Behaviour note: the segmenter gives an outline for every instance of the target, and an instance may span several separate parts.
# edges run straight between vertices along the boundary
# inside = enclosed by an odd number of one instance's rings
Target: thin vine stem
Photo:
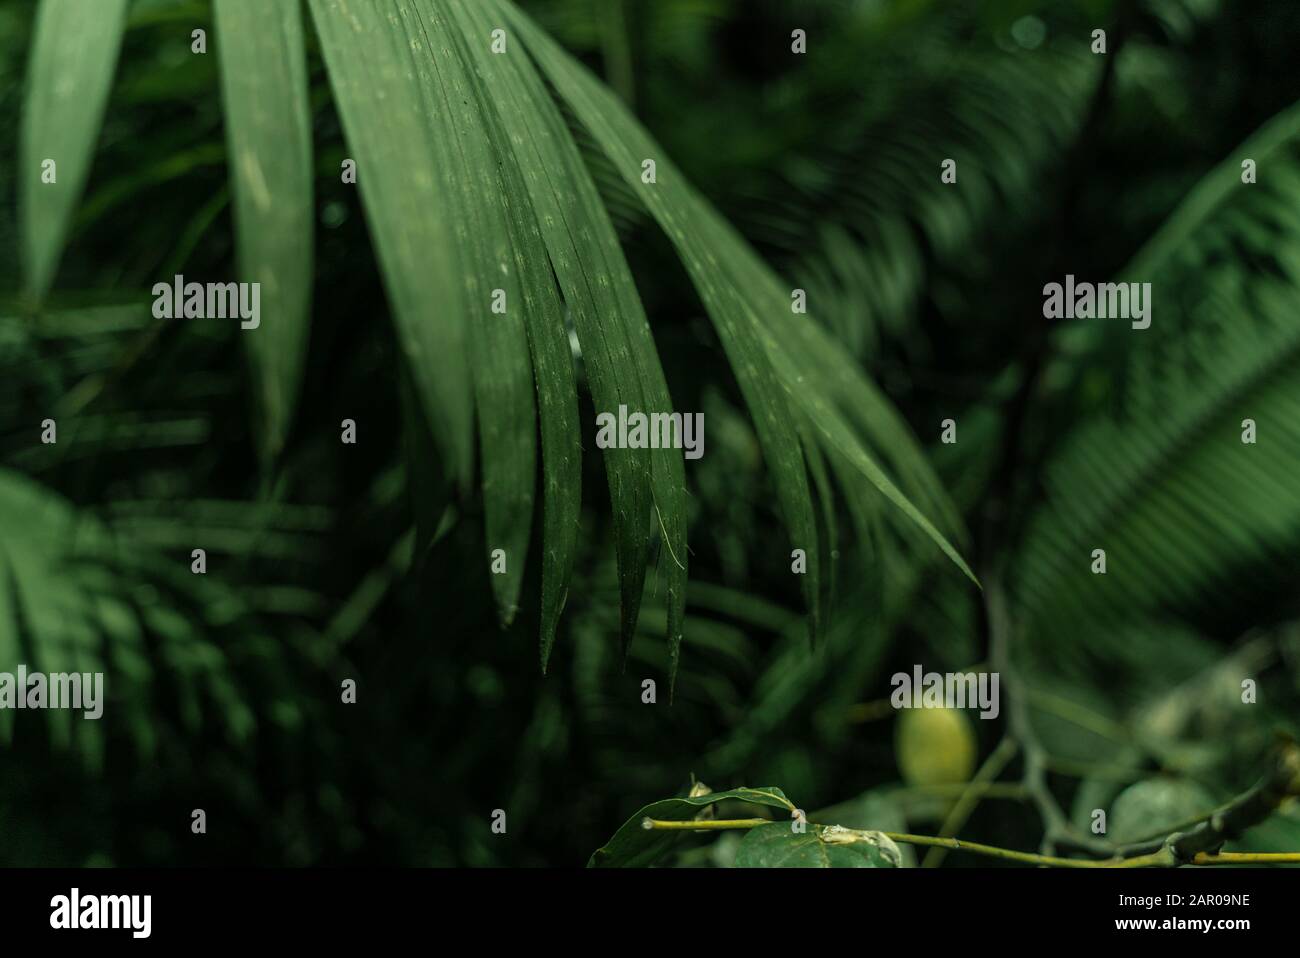
[[[1168,867],[1178,863],[1166,850],[1132,858],[1099,860],[1073,859],[1024,852],[960,840],[956,838],[916,835],[904,833],[881,832],[887,837],[896,842],[921,846],[937,847],[1020,863],[1052,867],[1075,868],[1119,868]],[[764,818],[674,821],[644,818],[641,826],[649,830],[686,831],[746,830],[774,822]]]
[[[1205,853],[1199,853],[1193,857],[1192,864],[1205,866],[1220,865],[1264,864],[1300,864],[1300,852],[1274,853],[1243,853],[1221,852],[1217,854]]]

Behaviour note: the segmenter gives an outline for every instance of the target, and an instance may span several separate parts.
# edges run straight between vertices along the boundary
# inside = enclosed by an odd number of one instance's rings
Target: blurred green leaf
[[[1165,778],[1152,778],[1132,784],[1117,796],[1111,806],[1107,824],[1107,838],[1120,844],[1143,840],[1170,832],[1177,828],[1186,828],[1192,820],[1210,813],[1218,806],[1214,799],[1204,788],[1189,780]]]
[[[38,301],[44,298],[53,281],[66,239],[69,223],[85,185],[108,98],[122,38],[127,0],[99,0],[91,5],[78,0],[42,0],[37,11],[22,122],[19,196],[23,223],[23,248],[28,292]],[[51,184],[43,182],[43,163],[52,159],[56,178]]]
[[[216,0],[214,10],[221,77],[241,281],[260,285],[260,321],[258,327],[241,331],[250,355],[261,417],[263,454],[269,460],[280,454],[293,416],[306,356],[313,275],[313,237],[314,225],[312,135],[301,13],[297,3],[266,4],[257,0]]]

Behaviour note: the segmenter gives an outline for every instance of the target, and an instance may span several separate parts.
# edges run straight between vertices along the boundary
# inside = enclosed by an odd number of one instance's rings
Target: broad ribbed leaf
[[[84,189],[111,86],[122,38],[127,0],[42,0],[37,12],[23,113],[19,195],[22,218],[26,281],[29,293],[39,301],[49,290],[65,245],[70,219]],[[43,182],[43,163],[53,161],[54,183]]]
[[[787,814],[796,808],[780,789],[772,787],[742,788],[690,797],[672,798],[652,803],[642,808],[624,823],[606,845],[596,850],[588,861],[588,867],[645,867],[657,863],[672,847],[683,832],[647,829],[643,824],[646,819],[684,821],[694,818],[702,809],[722,801],[731,799],[784,810]]]
[[[838,826],[807,825],[802,833],[796,833],[790,823],[774,823],[754,827],[747,832],[737,852],[735,867],[742,868],[899,868],[901,863],[901,855],[895,843],[880,832],[849,829]]]
[[[240,280],[260,284],[260,324],[255,328],[241,330],[252,363],[263,455],[269,460],[280,452],[290,425],[300,386],[308,339],[313,257],[313,206],[311,120],[300,8],[296,3],[266,3],[262,0],[217,0],[214,8],[237,236]]]

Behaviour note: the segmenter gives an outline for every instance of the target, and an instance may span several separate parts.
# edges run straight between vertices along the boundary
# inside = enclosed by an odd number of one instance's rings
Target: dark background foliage
[[[481,499],[451,490],[413,410],[359,198],[337,175],[345,145],[314,35],[309,31],[318,217],[316,278],[306,381],[286,451],[271,472],[260,467],[239,333],[234,324],[156,323],[135,305],[160,275],[232,276],[235,251],[215,57],[190,55],[189,30],[212,25],[208,2],[136,2],[88,186],[50,303],[38,318],[24,315],[16,220],[17,136],[34,2],[9,0],[0,18],[0,316],[0,460],[142,546],[133,561],[57,574],[109,579],[147,621],[141,678],[113,683],[101,742],[61,745],[39,721],[21,721],[0,755],[0,861],[6,864],[391,863],[422,865],[580,865],[636,807],[690,786],[778,785],[807,810],[838,806],[842,824],[933,830],[945,806],[900,780],[887,678],[918,663],[940,672],[989,662],[983,597],[946,562],[845,542],[827,641],[810,652],[786,534],[744,404],[694,290],[664,237],[574,124],[637,278],[676,409],[705,412],[706,456],[689,467],[692,560],[686,639],[675,704],[641,705],[641,680],[665,680],[661,600],[651,571],[640,635],[622,669],[608,499],[599,454],[587,440],[580,559],[547,676],[537,670],[539,529],[518,619],[499,629],[486,570]],[[791,283],[807,288],[822,320],[903,413],[971,530],[971,565],[1004,581],[1016,599],[1033,720],[1050,760],[1048,786],[1082,827],[1127,784],[1157,775],[1220,802],[1251,782],[1275,727],[1292,729],[1300,691],[1294,493],[1260,487],[1224,496],[1191,546],[1221,558],[1224,577],[1191,602],[1150,569],[1158,557],[1112,570],[1151,596],[1144,614],[1081,623],[1069,585],[1038,584],[1051,601],[1017,595],[1051,486],[1047,465],[1073,433],[1123,404],[1128,359],[1100,351],[1066,389],[1051,376],[1055,332],[1042,318],[1042,284],[1070,274],[1099,281],[1118,275],[1202,179],[1265,122],[1300,99],[1295,57],[1300,11],[1292,0],[972,3],[820,0],[537,0],[520,5],[614,88],[696,186]],[[1226,228],[1213,264],[1223,285],[1290,270],[1294,234],[1247,244]],[[978,809],[962,837],[1033,850],[1043,829],[1018,801],[988,801]],[[1300,849],[1300,821],[1293,813],[1253,832],[1243,848]],[[1178,349],[1158,332],[1175,314],[1159,299],[1150,335],[1111,325],[1126,349]],[[1137,517],[1133,541],[1153,543],[1184,527],[1179,515]],[[1236,534],[1243,505],[1259,501],[1277,537]],[[1240,673],[1260,679],[1260,705],[1229,708]],[[994,746],[1005,718],[973,724],[982,756]],[[209,575],[197,584],[187,571],[191,547],[209,548]],[[59,446],[39,446],[37,423],[60,410]],[[727,840],[684,855],[698,865],[728,861]],[[1213,365],[1214,348],[1184,345],[1186,366]],[[958,158],[960,189],[939,183],[943,158]],[[338,443],[341,419],[357,420],[360,444]],[[1109,55],[1088,52],[1094,27],[1108,29]],[[808,30],[810,54],[789,54],[793,28]],[[939,422],[957,420],[959,443],[939,445]],[[190,834],[190,809],[207,810],[208,835]],[[357,679],[358,705],[339,704],[342,679]],[[1162,493],[1152,473],[1125,501]],[[506,836],[488,829],[496,808],[509,814]],[[1300,381],[1296,351],[1275,375]],[[1223,400],[1228,426],[1250,412]]]

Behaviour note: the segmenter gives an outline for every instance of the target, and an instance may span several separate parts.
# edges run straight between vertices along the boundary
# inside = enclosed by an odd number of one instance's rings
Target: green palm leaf
[[[478,6],[451,3],[463,32],[464,47],[483,83],[479,96],[485,115],[493,118],[500,150],[514,160],[503,168],[517,171],[540,224],[540,238],[571,310],[598,410],[611,412],[626,404],[630,411],[671,413],[672,405],[641,302],[608,215],[557,108],[527,60],[491,54],[486,43],[494,25]],[[682,636],[687,568],[684,466],[677,450],[610,450],[605,455],[616,516],[622,619],[621,633],[625,653],[634,633],[644,579],[652,509],[666,551],[670,672],[675,677]],[[509,137],[508,130],[526,130],[526,137]],[[638,498],[649,492],[649,504]]]
[[[454,11],[465,31],[463,40],[449,24],[450,6],[418,3],[394,22],[334,1],[313,4],[346,123],[349,92],[336,76],[349,68],[332,60],[331,32],[347,17],[358,17],[367,28],[392,31],[398,48],[417,54],[411,69],[426,71],[427,54],[440,39],[436,90],[455,91],[449,99],[420,94],[431,137],[447,144],[466,143],[471,156],[446,155],[440,164],[453,202],[431,204],[428,214],[476,243],[498,245],[461,269],[482,296],[482,325],[501,324],[502,318],[487,312],[493,277],[502,275],[508,255],[519,258],[519,275],[532,281],[507,290],[507,300],[526,316],[534,351],[545,368],[534,376],[543,399],[543,435],[551,433],[554,451],[543,478],[548,514],[557,517],[559,537],[544,546],[551,574],[544,573],[543,657],[544,661],[567,587],[565,571],[572,563],[573,538],[564,527],[576,521],[576,462],[574,438],[564,435],[575,421],[554,389],[555,377],[572,378],[558,347],[565,339],[550,271],[553,267],[578,330],[597,408],[666,411],[671,408],[625,261],[575,152],[559,149],[567,144],[560,118],[533,75],[531,89],[519,82],[494,102],[487,100],[466,64],[474,57],[487,84],[496,78],[477,56],[490,40],[487,33],[470,34],[469,10]],[[607,457],[619,557],[625,642],[631,640],[643,588],[653,502],[678,532],[674,552],[684,557],[683,482],[670,486],[672,450],[609,450]],[[548,148],[523,167],[511,151],[503,116],[533,115],[539,104],[550,108],[535,121],[549,125],[553,143],[540,134],[516,150]],[[479,415],[532,430],[534,414],[508,410],[488,392],[500,377],[480,369]],[[532,488],[532,466],[520,461],[501,471],[495,487]],[[484,433],[485,487],[490,517],[494,480],[487,474],[489,437]],[[400,229],[402,225],[372,214],[372,227],[380,232]],[[643,377],[661,389],[650,404],[644,397]],[[542,176],[550,170],[574,173],[568,181],[556,182]],[[521,548],[515,568],[523,567]]]
[[[88,175],[121,44],[127,0],[109,0],[88,4],[75,0],[43,0],[37,12],[28,77],[28,92],[22,120],[19,194],[23,228],[23,247],[28,292],[38,301],[44,298],[53,280],[66,238],[68,227]],[[55,182],[43,182],[43,163],[54,161]]]
[[[642,304],[608,213],[547,80],[672,239],[716,325],[755,423],[794,545],[807,553],[808,575],[801,577],[814,636],[821,629],[829,594],[834,521],[832,477],[845,493],[860,532],[873,526],[885,500],[895,505],[904,534],[934,543],[970,576],[949,537],[960,538],[960,523],[901,418],[824,332],[806,321],[792,329],[786,290],[736,233],[681,179],[615,97],[585,73],[511,4],[421,0],[393,10],[351,0],[311,0],[310,4],[407,364],[445,470],[465,490],[473,474],[473,422],[478,424],[488,548],[505,552],[505,571],[492,579],[501,621],[510,622],[520,597],[535,501],[538,424],[542,443],[542,661],[545,666],[568,590],[578,532],[580,432],[566,322],[572,320],[597,411],[672,412],[672,404]],[[310,245],[292,241],[311,231],[310,137],[301,54],[301,28],[291,4],[264,25],[246,0],[224,0],[217,6],[229,150],[242,272],[269,286],[267,330],[250,330],[255,379],[267,421],[262,451],[272,456],[283,445],[300,379],[306,342]],[[679,449],[605,449],[620,587],[621,631],[625,654],[635,629],[655,537],[665,573],[670,675],[675,675],[682,641],[687,571],[685,466]],[[640,159],[658,158],[662,181],[648,189],[639,183]],[[244,78],[262,74],[260,61],[275,62],[274,81],[253,91]],[[492,32],[510,26],[505,55],[491,51]],[[822,504],[820,531],[812,490]]]
[[[437,142],[431,125],[419,108],[424,95],[408,37],[396,15],[386,16],[375,4],[335,0],[312,0],[311,8],[349,147],[357,168],[357,180],[405,356],[447,471],[466,489],[473,472],[473,406],[468,321],[472,305],[465,300],[460,254],[462,234],[448,216],[434,213],[447,203],[441,184],[430,168],[452,145]]]
[[[801,541],[817,543],[806,477],[791,424],[795,423],[845,467],[840,475],[851,498],[867,494],[859,480],[864,479],[921,529],[971,580],[975,578],[951,543],[890,479],[852,427],[869,429],[877,440],[908,445],[896,417],[886,415],[852,364],[825,334],[808,322],[791,329],[789,292],[726,222],[694,192],[616,98],[506,0],[493,0],[501,15],[508,18],[524,36],[541,69],[629,181],[639,182],[643,159],[656,160],[659,182],[640,188],[645,204],[675,245],[714,322],[756,420],[766,456],[777,478],[787,520]],[[816,581],[809,567],[809,607],[816,609]],[[867,399],[867,405],[851,412],[854,399]],[[923,473],[915,457],[912,466]]]
[[[312,276],[313,205],[311,127],[302,23],[297,3],[264,4],[255,0],[217,0],[214,10],[221,75],[241,279],[260,284],[262,322],[245,332],[261,416],[263,453],[269,460],[282,449],[301,381],[308,334]]]
[[[429,249],[441,275],[462,280],[439,319],[451,325],[459,308],[475,360],[474,403],[480,420],[490,547],[517,535],[531,502],[533,410],[518,387],[529,371],[521,331],[527,331],[538,389],[545,399],[559,364],[556,284],[574,323],[598,411],[671,412],[671,402],[642,307],[606,210],[559,111],[530,61],[511,45],[520,35],[552,83],[628,178],[641,168],[628,143],[649,149],[643,134],[607,91],[586,77],[512,6],[485,7],[451,0],[419,0],[390,17],[346,0],[313,0],[312,6],[349,141],[364,155],[381,136],[372,119],[381,98],[419,104],[387,138],[386,157],[375,152],[362,165],[382,164],[385,179],[402,185],[376,199],[374,189],[361,191],[391,291],[409,286],[411,263],[383,252],[410,246],[412,232],[457,239]],[[823,616],[819,541],[803,450],[826,451],[857,506],[882,493],[964,568],[957,552],[868,453],[856,429],[889,447],[892,463],[930,503],[947,503],[901,423],[825,336],[809,344],[778,348],[771,313],[785,299],[776,280],[719,218],[686,187],[674,187],[647,195],[648,206],[674,239],[714,318],[755,419],[796,544],[809,554],[809,573],[803,580],[814,634]],[[681,639],[686,573],[684,473],[680,451],[611,449],[606,451],[619,571],[624,647],[634,634],[653,529],[659,528],[668,574],[670,673],[675,674]],[[542,408],[543,427],[561,447],[542,465],[547,514],[569,523],[576,510],[571,492],[558,484],[569,468],[571,415]],[[571,564],[571,537],[552,540],[553,522],[544,545],[543,658],[545,663]],[[425,225],[416,228],[394,197],[426,193]],[[486,313],[493,288],[523,307],[519,320]],[[496,596],[507,621],[519,584],[501,577]],[[675,225],[682,217],[699,218],[707,227],[696,240]],[[430,321],[409,315],[398,320],[410,341]],[[492,51],[494,31],[511,24],[504,53]],[[425,358],[408,347],[408,358],[418,371]],[[950,505],[938,511],[953,526]]]

